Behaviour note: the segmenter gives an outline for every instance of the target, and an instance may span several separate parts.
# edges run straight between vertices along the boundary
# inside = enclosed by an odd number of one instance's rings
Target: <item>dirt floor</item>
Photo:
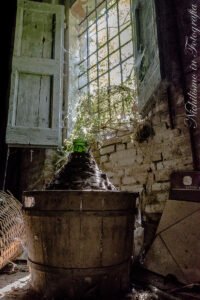
[[[28,268],[26,261],[22,261],[24,262],[18,262],[15,264],[11,263],[4,268],[4,269],[0,271],[0,299],[4,299],[8,300],[15,299],[23,299],[29,289],[30,276]],[[30,297],[29,300],[31,300]]]
[[[180,299],[187,300],[200,299],[200,285],[197,284],[193,285],[184,286],[180,283],[172,276],[165,278],[159,276],[141,268],[136,266],[132,274],[132,284],[129,292],[120,299],[123,300],[144,300],[163,299],[176,300]],[[25,261],[19,261],[14,264],[10,263],[7,267],[0,271],[0,299],[5,300],[40,300],[44,299],[44,298],[33,293],[30,288],[30,276],[29,272],[28,267]]]

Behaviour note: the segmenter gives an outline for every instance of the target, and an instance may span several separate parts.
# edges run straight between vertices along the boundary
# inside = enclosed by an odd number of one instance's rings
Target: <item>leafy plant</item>
[[[104,87],[93,93],[88,96],[84,95],[80,98],[80,101],[77,110],[76,117],[76,123],[72,134],[70,139],[74,139],[80,137],[87,139],[90,144],[94,140],[98,141],[104,138],[115,135],[119,130],[128,129],[135,126],[141,122],[141,117],[138,111],[137,102],[137,96],[135,88],[131,87],[129,80],[123,84],[112,86],[109,88]],[[69,143],[69,140],[65,142],[65,143]]]
[[[63,146],[59,149],[58,153],[57,168],[61,167],[66,160],[69,153],[73,151],[73,140],[80,138],[84,139],[91,145],[101,144],[103,140],[116,136],[119,131],[126,130],[130,130],[131,132],[136,134],[138,130],[144,122],[138,110],[136,89],[133,86],[133,79],[129,78],[124,84],[112,86],[108,88],[103,87],[87,96],[88,95],[82,95],[76,110],[76,120],[74,128],[69,139],[64,140]],[[137,140],[137,135],[133,135]]]

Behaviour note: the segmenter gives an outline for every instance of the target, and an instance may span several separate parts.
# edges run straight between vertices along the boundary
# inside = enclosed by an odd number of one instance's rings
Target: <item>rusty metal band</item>
[[[29,216],[36,216],[49,217],[66,216],[70,216],[68,217],[75,216],[92,216],[133,216],[135,213],[135,209],[129,210],[121,210],[117,211],[110,210],[106,211],[102,210],[103,211],[87,210],[82,210],[84,211],[76,210],[69,210],[63,211],[65,210],[58,211],[60,210],[53,211],[43,210],[45,211],[40,210],[36,211],[32,209],[23,209],[24,213]]]
[[[31,261],[29,257],[28,262],[29,265],[32,269],[46,273],[62,274],[78,276],[97,275],[105,274],[109,271],[114,271],[112,272],[118,271],[123,268],[126,267],[128,273],[129,267],[128,269],[129,264],[130,266],[131,258],[129,258],[119,264],[110,266],[103,267],[85,268],[63,268],[41,264]]]

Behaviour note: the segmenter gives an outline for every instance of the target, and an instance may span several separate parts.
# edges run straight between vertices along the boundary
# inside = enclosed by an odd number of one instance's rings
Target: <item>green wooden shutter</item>
[[[62,85],[63,63],[63,39],[64,17],[64,7],[60,5],[56,5],[20,0],[18,2],[15,37],[13,58],[12,63],[11,86],[10,92],[8,121],[6,137],[6,142],[11,146],[29,146],[52,147],[58,146],[61,141],[61,122],[62,100]]]

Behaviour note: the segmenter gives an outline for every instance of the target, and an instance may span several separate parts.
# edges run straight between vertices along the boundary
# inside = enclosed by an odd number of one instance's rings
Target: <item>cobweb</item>
[[[16,199],[15,199],[13,195],[0,191],[0,269],[4,267],[10,261],[15,258],[22,253],[23,248],[22,247],[22,242],[24,238],[25,233],[22,212],[22,206],[20,202]]]

